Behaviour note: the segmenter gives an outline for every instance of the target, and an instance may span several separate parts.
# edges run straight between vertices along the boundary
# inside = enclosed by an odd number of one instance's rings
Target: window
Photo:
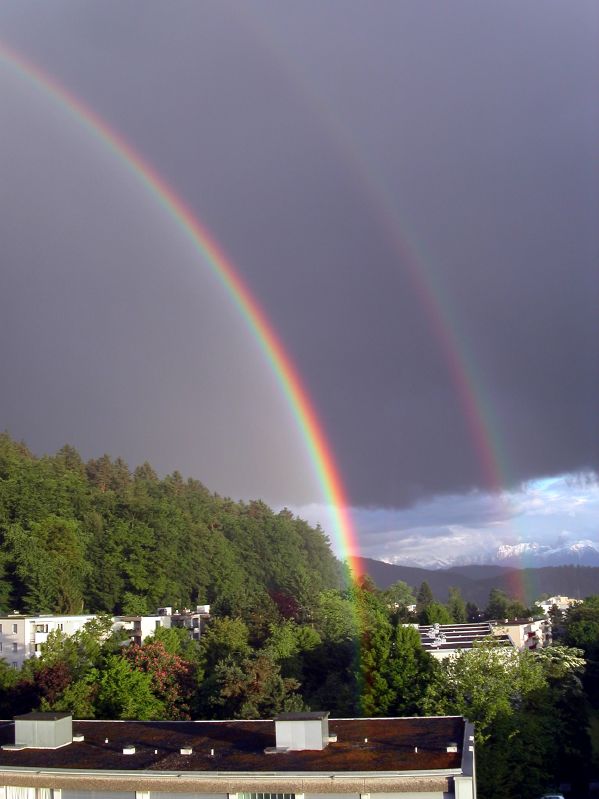
[[[0,634],[2,634],[2,625],[0,622]]]
[[[48,631],[48,625],[46,624],[37,624],[35,628],[36,633],[47,633]]]
[[[161,627],[161,621],[156,619],[155,624],[156,629],[157,629]]]
[[[63,623],[58,623],[57,628],[59,629],[57,630],[63,631],[64,627]]]
[[[255,793],[239,793],[238,795],[239,799],[295,799],[295,794],[283,793]]]
[[[18,643],[14,642],[12,646],[13,648],[13,652],[17,652],[18,650]]]
[[[2,644],[0,641],[0,652],[2,652]]]
[[[13,669],[17,669],[18,667],[18,663],[14,661],[11,664],[11,665]]]
[[[17,624],[13,624],[13,632],[15,635],[18,631],[18,626]]]

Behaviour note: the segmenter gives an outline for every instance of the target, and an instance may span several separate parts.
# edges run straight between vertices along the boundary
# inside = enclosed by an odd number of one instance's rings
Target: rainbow
[[[349,128],[340,122],[330,106],[308,82],[294,63],[288,52],[281,48],[264,23],[243,4],[228,7],[230,18],[243,28],[244,33],[255,39],[262,52],[268,53],[279,72],[284,70],[289,80],[321,122],[324,129],[356,179],[367,198],[379,224],[391,246],[401,261],[437,345],[459,404],[472,447],[478,461],[485,487],[494,498],[499,513],[508,519],[513,513],[503,490],[509,482],[509,463],[491,399],[482,391],[482,380],[477,378],[476,362],[464,337],[459,335],[459,326],[453,316],[450,300],[430,266],[435,260],[427,254],[423,243],[405,233],[405,214],[401,215],[383,177],[360,149]],[[525,596],[530,571],[511,580],[510,590],[514,596]],[[512,536],[515,542],[521,540],[514,522]]]
[[[338,465],[309,395],[294,364],[257,300],[218,243],[185,203],[151,165],[119,134],[91,109],[52,77],[0,41],[0,60],[16,74],[54,100],[80,126],[95,138],[129,170],[188,239],[201,259],[212,271],[224,287],[243,318],[262,351],[287,401],[306,447],[326,502],[330,506],[334,537],[355,578],[361,576],[358,540],[349,509],[349,504]]]

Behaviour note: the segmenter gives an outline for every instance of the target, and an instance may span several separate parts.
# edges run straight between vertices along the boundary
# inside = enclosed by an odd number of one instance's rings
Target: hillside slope
[[[241,503],[213,494],[197,480],[185,480],[177,472],[160,479],[148,463],[131,472],[123,461],[106,456],[84,463],[73,447],[65,446],[55,456],[38,458],[4,433],[0,437],[0,595],[0,611],[16,609],[34,613],[97,611],[135,613],[151,611],[160,606],[181,607],[208,601],[229,614],[259,614],[265,619],[273,608],[272,597],[292,597],[300,605],[324,589],[341,585],[341,569],[323,533],[285,511],[276,514],[262,502]]]
[[[599,593],[599,567],[566,566],[525,569],[491,566],[463,566],[445,570],[429,570],[390,564],[367,558],[360,558],[362,567],[380,589],[400,580],[417,589],[424,580],[428,583],[436,599],[443,602],[447,600],[449,586],[458,587],[467,601],[475,602],[480,607],[485,606],[492,588],[498,588],[529,606],[542,594],[556,595],[560,594],[578,598]]]

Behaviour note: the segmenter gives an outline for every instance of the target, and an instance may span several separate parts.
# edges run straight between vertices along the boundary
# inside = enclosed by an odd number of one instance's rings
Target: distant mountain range
[[[599,567],[567,565],[520,569],[494,564],[486,565],[474,564],[455,566],[448,569],[430,569],[390,564],[367,558],[359,558],[363,569],[379,588],[385,588],[400,579],[417,590],[423,580],[428,583],[436,599],[443,602],[447,601],[449,586],[459,587],[466,601],[474,602],[480,607],[486,606],[491,588],[498,588],[529,606],[543,594],[554,595],[565,595],[576,598],[583,598],[592,594],[599,594]]]
[[[599,567],[599,543],[587,539],[559,546],[551,546],[534,542],[524,542],[513,545],[505,544],[492,551],[484,551],[479,554],[456,558],[446,557],[440,558],[433,553],[426,559],[403,558],[399,565],[427,569],[446,569],[461,565],[498,565],[519,568],[537,568],[547,566],[566,566],[564,565]]]
[[[536,568],[540,566],[552,566],[571,565],[599,567],[599,545],[589,540],[585,540],[559,547],[552,547],[536,543],[521,543],[513,546],[507,545],[500,546],[496,552],[494,562],[519,567],[526,566],[532,568]]]

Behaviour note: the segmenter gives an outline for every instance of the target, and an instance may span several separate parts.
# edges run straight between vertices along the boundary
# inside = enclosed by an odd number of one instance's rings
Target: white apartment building
[[[27,659],[41,655],[41,647],[47,640],[49,634],[57,630],[68,636],[74,635],[87,623],[96,618],[96,614],[68,615],[27,615],[15,613],[0,617],[0,657],[15,669],[19,669]],[[140,644],[155,633],[158,627],[186,627],[194,640],[199,640],[202,626],[210,616],[210,605],[198,605],[195,610],[185,609],[181,611],[177,610],[173,613],[171,607],[159,608],[156,615],[148,616],[113,616],[113,631],[124,630],[129,636],[131,643]]]
[[[162,627],[166,628],[179,627],[188,629],[191,637],[195,640],[199,640],[203,624],[210,616],[210,605],[198,605],[195,610],[186,608],[181,611],[177,609],[173,612],[172,607],[157,608],[157,614],[150,616],[143,616],[139,615],[114,617],[113,630],[123,630],[128,633],[132,643],[140,644],[147,638],[153,635],[158,628]]]
[[[552,633],[551,622],[545,618],[527,618],[522,619],[499,621],[493,622],[493,633],[497,636],[508,635],[514,643],[517,648],[521,650],[542,648],[551,644],[552,640]]]
[[[554,596],[542,601],[537,601],[536,605],[544,610],[545,615],[548,615],[552,607],[556,606],[560,611],[564,612],[574,605],[579,603],[583,600],[571,598],[566,596],[557,595],[559,596]]]
[[[7,616],[0,617],[0,656],[15,669],[21,668],[25,660],[31,657],[39,656],[42,644],[46,643],[49,633],[58,630],[68,636],[72,635],[82,628],[86,623],[96,618],[95,614],[75,615],[47,615],[31,616],[14,613]]]

